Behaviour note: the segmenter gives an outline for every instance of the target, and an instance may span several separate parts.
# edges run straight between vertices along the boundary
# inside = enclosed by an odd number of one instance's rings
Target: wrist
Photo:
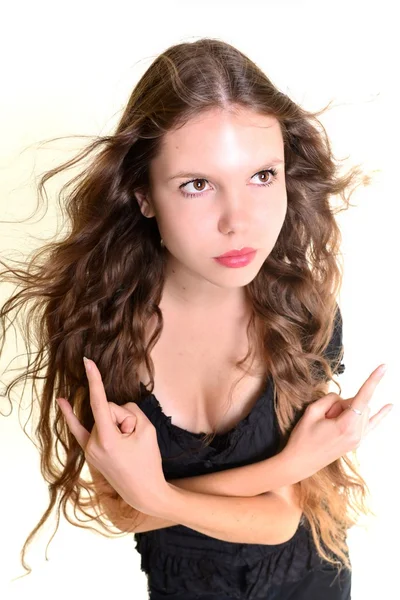
[[[180,508],[182,500],[182,494],[178,493],[184,491],[166,481],[166,485],[162,493],[158,496],[157,500],[150,509],[151,511],[150,515],[160,518],[167,519],[172,521],[176,520],[177,516],[180,512]]]
[[[284,481],[283,485],[278,487],[291,486],[296,484],[305,478],[301,472],[301,468],[292,452],[285,447],[280,451],[279,456],[284,477],[283,476]]]

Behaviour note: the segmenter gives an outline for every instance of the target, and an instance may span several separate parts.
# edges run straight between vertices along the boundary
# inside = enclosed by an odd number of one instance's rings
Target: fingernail
[[[89,359],[87,359],[84,355],[83,359],[86,371],[89,372],[91,369],[91,365]]]
[[[378,372],[380,375],[385,373],[387,369],[387,365],[385,364],[384,364],[379,367]]]

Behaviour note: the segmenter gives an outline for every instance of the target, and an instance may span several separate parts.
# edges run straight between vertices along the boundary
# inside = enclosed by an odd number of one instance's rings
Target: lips
[[[246,255],[255,251],[255,249],[250,247],[246,247],[239,250],[233,250],[214,258],[222,258],[236,256],[242,256]]]

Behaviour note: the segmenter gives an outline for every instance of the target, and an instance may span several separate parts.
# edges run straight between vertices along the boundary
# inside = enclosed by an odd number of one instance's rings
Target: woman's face
[[[182,285],[199,287],[237,288],[247,285],[255,277],[274,246],[285,218],[287,206],[284,166],[284,144],[278,121],[271,117],[261,116],[249,110],[239,109],[236,114],[226,111],[212,110],[190,121],[182,127],[166,134],[159,154],[150,165],[150,189],[146,195],[136,193],[142,213],[147,217],[155,216],[165,247],[170,273],[179,278]],[[230,268],[222,265],[213,258],[233,249],[251,247],[258,251],[249,265],[239,268]],[[275,177],[268,169],[276,170]]]

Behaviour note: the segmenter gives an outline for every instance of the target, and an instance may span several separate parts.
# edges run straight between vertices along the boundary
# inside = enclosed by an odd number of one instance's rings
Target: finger
[[[328,418],[335,418],[339,416],[344,410],[348,409],[351,404],[353,399],[352,398],[348,399],[344,399],[340,397],[339,396],[337,401],[331,408],[325,416]]]
[[[345,401],[342,399],[338,399],[331,407],[325,415],[326,418],[335,418],[339,416],[346,408]]]
[[[309,405],[310,409],[316,417],[324,417],[327,413],[337,401],[339,397],[336,393],[331,392],[326,395],[313,402]]]
[[[63,414],[69,428],[81,447],[85,451],[86,446],[90,436],[90,434],[81,424],[74,413],[70,404],[66,399],[62,398],[55,399],[56,400]]]
[[[383,407],[374,415],[369,419],[369,423],[365,434],[366,435],[378,425],[381,420],[387,416],[393,407],[393,404],[388,404]]]
[[[120,425],[120,429],[122,433],[131,433],[135,430],[136,422],[136,418],[132,415],[127,417],[126,417]]]
[[[135,430],[138,423],[138,419],[137,415],[139,411],[137,410],[137,406],[133,403],[128,403],[121,406],[116,404],[112,402],[108,402],[111,412],[111,413],[115,426],[121,433],[130,434]],[[126,407],[128,404],[133,406],[133,409],[127,409]]]
[[[115,429],[108,404],[101,375],[94,361],[87,359],[84,361],[89,385],[90,402],[99,437],[100,442],[103,443],[115,434]]]
[[[137,432],[145,430],[149,425],[153,426],[151,422],[146,415],[138,405],[137,403],[131,402],[126,403],[120,406],[110,402],[109,404],[116,412],[117,418],[119,421],[119,428],[121,431],[121,425],[125,418],[129,417],[133,417],[133,421],[130,421],[135,424],[130,428],[131,432],[135,428]]]
[[[351,403],[352,408],[355,408],[363,412],[363,410],[369,403],[378,384],[381,380],[385,372],[385,365],[381,365],[376,369],[374,370],[361,387],[357,393],[354,397]],[[351,413],[355,418],[357,414],[352,411],[347,411]]]
[[[126,408],[127,405],[118,405],[113,402],[108,402],[108,403],[113,421],[119,427],[126,418],[126,417],[131,416],[135,414],[133,410]],[[131,404],[133,403],[128,403]]]

